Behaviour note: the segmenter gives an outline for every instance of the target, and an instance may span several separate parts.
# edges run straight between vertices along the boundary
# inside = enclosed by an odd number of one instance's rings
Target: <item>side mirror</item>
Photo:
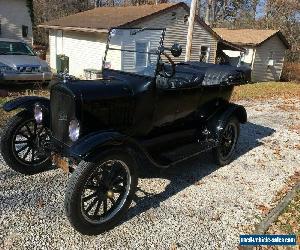
[[[182,48],[180,44],[176,43],[174,43],[171,48],[171,53],[174,57],[178,57],[180,56],[182,52]]]

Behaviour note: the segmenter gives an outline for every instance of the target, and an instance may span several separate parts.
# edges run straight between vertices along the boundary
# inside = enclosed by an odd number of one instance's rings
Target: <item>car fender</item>
[[[233,115],[237,117],[240,123],[244,123],[243,124],[247,122],[247,113],[244,107],[240,105],[231,103],[229,103],[226,107],[224,111],[222,112],[221,113],[220,111],[219,120],[226,120]]]
[[[244,107],[240,105],[230,103],[227,105],[222,109],[217,112],[208,122],[208,128],[214,138],[218,140],[220,133],[224,128],[228,119],[232,116],[236,116],[240,123],[244,123],[243,124],[247,122],[247,113]]]
[[[116,131],[102,131],[98,132],[95,132],[87,135],[81,138],[72,145],[69,149],[69,156],[82,160],[88,161],[92,161],[95,156],[104,149],[115,146],[123,146],[128,144],[130,140],[128,136],[120,133]]]
[[[163,165],[153,159],[146,149],[135,140],[131,137],[123,134],[116,131],[102,131],[100,132],[92,133],[80,139],[73,144],[69,149],[68,155],[78,161],[84,160],[88,162],[92,162],[96,159],[99,152],[116,147],[122,148],[124,150],[132,156],[138,162],[143,158],[143,165],[147,165],[146,163],[154,167],[159,168],[168,168],[170,165]]]
[[[3,109],[8,112],[18,109],[24,109],[30,112],[31,113],[33,113],[34,106],[35,104],[39,104],[42,108],[44,116],[43,120],[43,124],[47,127],[49,127],[50,123],[50,100],[44,97],[32,96],[27,96],[23,97],[20,97],[13,100],[11,100],[7,102],[3,105]]]
[[[19,108],[25,109],[31,111],[33,111],[33,108],[36,103],[38,103],[44,107],[49,113],[50,107],[50,101],[48,98],[36,96],[23,96],[25,97],[21,97],[11,100],[7,102],[3,105],[3,109],[8,112],[12,111]]]

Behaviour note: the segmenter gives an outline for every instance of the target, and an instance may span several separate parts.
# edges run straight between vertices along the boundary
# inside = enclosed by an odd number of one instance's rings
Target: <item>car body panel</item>
[[[167,147],[180,146],[185,143],[199,143],[199,141],[210,142],[210,145],[216,145],[218,138],[216,128],[221,121],[233,114],[237,116],[241,122],[246,122],[247,116],[244,108],[230,103],[230,98],[235,85],[245,84],[249,82],[249,74],[248,70],[236,67],[216,65],[197,62],[182,62],[172,66],[165,63],[160,58],[162,47],[157,50],[158,59],[154,76],[148,74],[144,75],[139,71],[124,71],[117,69],[103,68],[103,78],[99,80],[88,81],[84,80],[71,80],[67,78],[57,84],[52,86],[50,96],[50,122],[49,126],[55,147],[63,154],[86,160],[87,155],[97,154],[105,147],[115,146],[130,147],[138,152],[143,152],[147,155],[151,154],[155,158],[164,143]],[[80,127],[80,132],[77,140],[71,141],[69,134],[69,125],[75,121]],[[149,147],[153,149],[142,146],[152,141],[156,142],[161,140],[165,142]],[[169,76],[159,71],[168,71],[168,67],[175,70]]]
[[[48,66],[47,62],[41,59],[37,56],[21,55],[0,55],[0,62],[1,62],[15,69],[17,69],[17,67],[24,66],[28,66],[32,67],[33,66],[37,66],[48,67]]]
[[[6,66],[11,67],[14,71],[9,71],[0,72],[0,81],[7,83],[21,83],[31,81],[41,81],[43,82],[52,80],[53,74],[47,62],[41,59],[35,55],[18,55],[0,54],[0,66]],[[15,40],[7,39],[0,39],[0,43],[2,41],[23,43],[25,42]]]
[[[21,84],[31,82],[36,82],[40,81],[42,82],[51,81],[53,76],[54,75],[50,72],[34,73],[18,73],[12,72],[14,73],[0,73],[0,82],[5,83],[10,83]]]

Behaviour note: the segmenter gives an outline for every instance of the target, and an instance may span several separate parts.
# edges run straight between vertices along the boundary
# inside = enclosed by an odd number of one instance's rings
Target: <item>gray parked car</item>
[[[44,61],[37,56],[32,49],[24,42],[16,40],[10,39],[0,38],[0,82],[10,83],[11,82],[17,83],[32,82],[49,82],[52,78],[52,73],[50,68],[46,61]]]

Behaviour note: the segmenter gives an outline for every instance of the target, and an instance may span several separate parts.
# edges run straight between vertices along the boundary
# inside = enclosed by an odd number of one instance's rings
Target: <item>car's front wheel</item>
[[[128,154],[120,150],[109,150],[99,155],[95,161],[91,162],[82,161],[72,174],[68,182],[65,200],[65,209],[67,217],[74,228],[82,234],[91,235],[99,234],[112,228],[120,221],[127,211],[131,203],[136,190],[137,182],[137,167],[134,159]]]
[[[25,110],[18,113],[10,119],[3,129],[1,140],[1,153],[5,161],[9,167],[18,172],[25,174],[35,174],[50,169],[52,166],[52,162],[50,158],[50,154],[42,151],[42,144],[50,140],[49,134],[47,128],[41,124],[37,124],[32,114]]]

